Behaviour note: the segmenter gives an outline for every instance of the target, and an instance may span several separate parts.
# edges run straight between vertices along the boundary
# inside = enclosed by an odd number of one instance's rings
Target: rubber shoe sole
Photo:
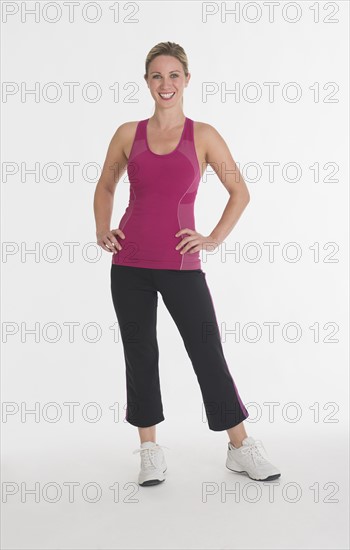
[[[165,481],[165,478],[160,480],[156,478],[154,479],[147,480],[142,483],[139,483],[139,485],[143,487],[146,486],[153,486],[161,483]],[[164,475],[167,470],[167,467],[163,472]]]
[[[234,473],[246,474],[249,478],[254,480],[257,481],[270,481],[278,478],[282,475],[280,473],[268,476],[268,477],[262,479],[258,479],[253,477],[247,472],[243,470],[235,470],[231,468],[230,468],[226,465],[227,468],[231,471],[236,472]]]

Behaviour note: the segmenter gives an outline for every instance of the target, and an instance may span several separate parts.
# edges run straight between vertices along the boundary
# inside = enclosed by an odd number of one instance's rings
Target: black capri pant
[[[127,409],[125,419],[131,424],[138,427],[147,427],[155,425],[164,420],[159,377],[159,354],[156,331],[158,291],[162,294],[163,301],[178,328],[199,383],[208,422],[209,430],[220,431],[231,428],[245,420],[249,415],[242,402],[224,357],[218,325],[211,295],[206,281],[205,274],[201,269],[191,270],[154,269],[112,264],[111,269],[111,288],[113,303],[118,321],[124,352],[126,372]]]

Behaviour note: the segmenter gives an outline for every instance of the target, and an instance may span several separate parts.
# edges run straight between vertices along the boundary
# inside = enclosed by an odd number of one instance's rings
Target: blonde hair
[[[160,55],[167,55],[172,56],[178,59],[181,63],[183,67],[186,78],[189,74],[188,65],[188,61],[187,56],[184,50],[180,45],[173,42],[161,42],[154,46],[149,52],[146,58],[145,65],[145,73],[144,78],[147,79],[148,77],[148,71],[149,65],[154,58]]]

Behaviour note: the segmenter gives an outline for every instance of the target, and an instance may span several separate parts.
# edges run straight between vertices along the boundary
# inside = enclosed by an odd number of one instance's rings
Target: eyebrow
[[[172,70],[174,71],[169,71],[169,73],[176,72],[180,72],[180,70]],[[158,71],[152,71],[151,74],[157,73],[160,74],[162,74]]]

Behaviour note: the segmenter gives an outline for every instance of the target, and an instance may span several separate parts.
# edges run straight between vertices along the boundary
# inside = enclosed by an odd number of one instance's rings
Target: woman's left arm
[[[213,169],[228,192],[230,196],[221,218],[208,237],[221,244],[233,229],[250,200],[250,194],[243,178],[235,162],[225,141],[216,129],[208,124],[206,161]]]
[[[212,125],[205,124],[205,140],[206,146],[205,161],[211,166],[230,195],[227,204],[219,221],[210,234],[205,237],[194,231],[183,229],[175,235],[179,237],[183,233],[191,233],[189,237],[185,237],[176,248],[181,248],[181,253],[189,252],[192,253],[203,249],[212,250],[222,243],[232,230],[236,224],[250,200],[250,194],[243,178],[235,162],[225,141],[219,133]]]

